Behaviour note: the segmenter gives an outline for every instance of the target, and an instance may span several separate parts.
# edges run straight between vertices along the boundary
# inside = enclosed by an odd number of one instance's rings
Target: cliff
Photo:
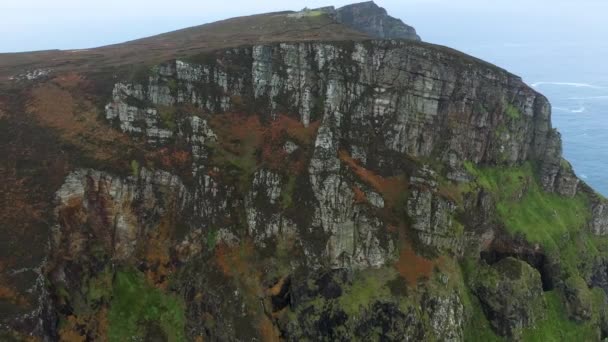
[[[347,39],[314,40],[304,33],[319,32],[318,19],[284,13],[241,20],[303,20],[300,39],[203,48],[156,63],[114,65],[107,46],[98,52],[108,64],[105,68],[77,65],[53,67],[42,64],[25,73],[10,63],[13,80],[3,84],[0,100],[0,148],[7,161],[0,169],[2,179],[0,290],[0,337],[5,339],[76,340],[347,340],[438,340],[445,341],[565,339],[600,340],[608,331],[605,308],[608,287],[608,203],[578,179],[561,155],[561,138],[551,125],[551,107],[547,100],[509,72],[451,49],[410,40],[366,39],[340,25]]]
[[[408,39],[420,41],[420,38],[413,27],[405,24],[399,19],[390,16],[385,9],[378,6],[372,1],[359,3],[345,6],[338,9],[335,11],[337,21],[355,29],[366,33],[375,38],[388,39]]]

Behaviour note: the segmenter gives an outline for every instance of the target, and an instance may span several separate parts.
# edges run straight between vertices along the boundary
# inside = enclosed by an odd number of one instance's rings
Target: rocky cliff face
[[[335,7],[325,7],[312,10],[306,9],[295,16],[304,16],[316,13],[323,13],[327,14],[333,19],[340,23],[357,31],[367,34],[369,37],[379,39],[403,39],[419,41],[421,40],[413,27],[405,24],[402,20],[390,16],[386,10],[372,1],[368,1],[349,5],[336,9]]]
[[[28,107],[14,104],[9,114],[26,107],[28,116],[0,117],[3,126],[29,125],[29,115],[56,134],[39,145],[64,146],[63,152],[48,152],[64,163],[55,167],[57,182],[49,179],[48,244],[39,244],[43,257],[21,272],[14,261],[1,264],[0,301],[8,307],[0,318],[3,337],[19,339],[28,333],[42,340],[319,340],[437,340],[444,341],[518,339],[552,336],[600,339],[608,326],[605,313],[608,261],[605,246],[607,202],[579,181],[562,157],[560,135],[551,127],[549,102],[509,72],[449,49],[413,41],[372,40],[262,44],[217,50],[125,72],[56,75],[27,85]],[[18,180],[35,167],[15,163],[12,169]],[[31,285],[30,297],[16,295],[19,282]],[[341,11],[358,17],[361,4]],[[7,145],[7,155],[16,160],[23,158]],[[392,36],[383,22],[382,34]]]
[[[388,39],[408,39],[420,41],[420,38],[413,27],[405,24],[399,19],[390,16],[384,8],[378,6],[372,1],[359,3],[345,6],[336,10],[335,14],[337,21],[366,33],[375,38]]]

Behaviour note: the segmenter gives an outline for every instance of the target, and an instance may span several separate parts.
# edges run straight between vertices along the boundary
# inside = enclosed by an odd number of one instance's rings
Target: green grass
[[[467,285],[473,282],[477,279],[480,268],[478,262],[475,258],[467,257],[460,260],[460,269],[461,275],[458,284],[461,288],[460,292],[464,307],[467,313],[467,318],[464,330],[464,341],[471,342],[485,342],[504,341],[503,338],[495,334],[491,327],[490,323],[483,312],[478,299],[471,291]]]
[[[175,118],[176,111],[175,107],[167,106],[158,106],[158,113],[161,120],[162,125],[166,128],[172,131],[176,130],[177,126]]]
[[[206,241],[208,249],[209,250],[211,251],[215,249],[215,247],[217,240],[218,235],[218,231],[214,229],[212,229],[207,233],[207,237]]]
[[[176,80],[172,78],[167,82],[167,86],[170,90],[173,95],[177,95],[178,91],[178,84]]]
[[[301,16],[304,17],[317,17],[321,16],[326,13],[320,10],[310,10],[306,9],[297,14],[303,15]]]
[[[357,316],[360,311],[364,308],[368,308],[373,303],[377,300],[391,297],[391,293],[390,289],[386,284],[397,277],[397,272],[391,268],[383,268],[381,269],[372,269],[359,272],[356,276],[351,287],[347,289],[339,299],[340,305],[348,316]]]
[[[112,286],[112,273],[110,268],[106,267],[103,272],[101,272],[95,277],[88,279],[88,284],[86,294],[87,302],[91,304],[102,301],[106,298],[110,298],[111,294]]]
[[[509,118],[513,119],[514,120],[520,119],[522,117],[522,113],[521,112],[518,108],[511,104],[507,104],[507,106],[505,112]]]
[[[295,189],[296,183],[296,176],[294,175],[290,175],[287,181],[287,182],[283,188],[281,194],[281,205],[283,209],[287,209],[292,207],[293,205],[293,197]]]
[[[564,238],[568,239],[570,234],[577,233],[587,222],[590,215],[587,197],[579,195],[573,198],[569,198],[550,193],[544,192],[537,182],[531,165],[527,164],[520,167],[504,168],[491,168],[477,169],[470,164],[464,166],[477,178],[476,182],[480,186],[493,193],[497,202],[497,210],[499,215],[506,227],[511,233],[524,235],[530,243],[539,243],[549,251],[558,251]]]
[[[464,330],[464,341],[471,342],[494,342],[505,341],[505,339],[495,334],[490,325],[490,323],[485,316],[477,298],[471,295],[470,300],[471,317],[468,320]]]
[[[139,171],[140,167],[138,161],[136,160],[132,160],[130,164],[131,170],[131,172],[134,177],[136,177],[139,175]]]
[[[575,322],[568,319],[567,310],[563,304],[558,294],[553,291],[543,293],[547,305],[546,316],[544,320],[537,322],[536,327],[524,330],[522,337],[522,341],[539,342],[545,342],[578,341],[595,341],[600,339],[597,335],[597,329],[589,323],[581,324]]]
[[[144,340],[146,332],[146,326],[157,325],[163,332],[170,342],[185,340],[184,330],[185,324],[184,303],[176,297],[167,294],[147,284],[142,274],[136,271],[118,271],[115,277],[113,287],[113,297],[110,304],[110,310],[108,314],[109,327],[108,336],[110,341],[121,341]]]

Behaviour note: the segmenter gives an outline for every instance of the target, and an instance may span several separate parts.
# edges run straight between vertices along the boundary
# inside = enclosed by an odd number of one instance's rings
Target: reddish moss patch
[[[265,342],[276,342],[280,341],[280,333],[278,329],[272,322],[269,318],[264,318],[259,322],[258,327],[259,332],[261,337],[261,340]]]
[[[244,154],[252,148],[255,149],[261,145],[263,141],[263,127],[257,115],[248,115],[237,113],[227,113],[225,114],[213,116],[210,121],[210,125],[214,131],[218,136],[220,146],[225,150],[233,154],[240,156]]]
[[[59,330],[59,340],[67,342],[84,342],[92,339],[98,341],[107,341],[108,323],[108,312],[107,307],[104,306],[94,313],[81,316],[73,315],[68,316],[62,323],[61,327]]]
[[[271,296],[279,294],[287,278],[281,278],[272,288],[265,288],[262,284],[263,270],[269,271],[267,265],[259,256],[256,252],[255,246],[251,240],[247,240],[236,246],[229,246],[222,243],[215,248],[215,260],[219,269],[229,278],[233,280],[241,291],[249,314],[253,324],[257,331],[262,341],[279,341],[279,332],[273,321],[272,313],[267,311],[273,306],[270,301]],[[261,299],[264,303],[264,309],[260,304]]]
[[[114,161],[114,164],[121,163],[126,153],[138,146],[125,134],[117,131],[98,120],[99,112],[91,101],[80,96],[74,96],[70,91],[60,88],[57,84],[50,82],[35,87],[27,97],[30,99],[25,110],[34,116],[40,124],[54,129],[58,131],[62,140],[80,149],[91,158],[104,162]]]
[[[170,250],[172,241],[171,238],[171,229],[174,225],[172,221],[165,217],[161,221],[157,229],[150,233],[145,246],[144,259],[147,264],[147,269],[145,273],[147,281],[154,286],[164,290],[167,290],[169,276],[174,270],[171,260]]]
[[[424,279],[428,279],[432,275],[436,265],[435,261],[430,260],[416,254],[416,253],[409,243],[405,242],[402,246],[399,257],[395,264],[395,267],[399,273],[407,282],[411,286],[416,286],[419,280]]]
[[[364,182],[382,195],[388,207],[396,205],[402,194],[407,191],[408,183],[404,176],[397,176],[385,178],[361,166],[358,161],[352,158],[348,152],[344,150],[339,150],[339,159],[350,168],[360,180]]]
[[[352,189],[354,193],[354,199],[355,203],[359,204],[363,204],[368,203],[367,197],[366,196],[364,192],[357,186],[354,185],[353,184]]]
[[[58,85],[63,88],[71,89],[79,87],[87,87],[88,83],[83,76],[77,73],[73,72],[69,72],[64,74],[59,75],[52,79],[52,82]]]
[[[10,285],[9,286],[0,274],[0,301],[5,301],[18,306],[27,306],[29,303],[26,298],[19,294],[15,288]]]
[[[306,166],[307,158],[306,153],[298,153],[294,156],[288,155],[284,148],[285,143],[289,140],[291,140],[298,144],[303,149],[308,150],[312,144],[316,136],[320,124],[319,120],[306,127],[299,121],[291,117],[281,115],[271,122],[269,127],[264,132],[264,140],[262,152],[262,159],[265,165],[271,169],[278,170],[285,170],[286,168],[293,174],[298,174],[304,171]]]

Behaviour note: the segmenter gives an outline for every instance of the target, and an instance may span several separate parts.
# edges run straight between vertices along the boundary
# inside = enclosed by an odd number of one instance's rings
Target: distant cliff
[[[359,31],[368,34],[371,38],[386,39],[407,39],[419,41],[421,40],[413,27],[407,25],[401,20],[388,15],[387,11],[372,1],[358,3],[349,5],[337,9],[333,7],[325,7],[313,10],[306,10],[303,12],[320,11],[328,14],[340,23]]]
[[[390,16],[385,9],[380,7],[372,1],[369,1],[342,7],[336,10],[336,17],[339,22],[366,33],[375,38],[388,39],[402,39],[421,40],[413,27],[404,24],[402,20]]]

